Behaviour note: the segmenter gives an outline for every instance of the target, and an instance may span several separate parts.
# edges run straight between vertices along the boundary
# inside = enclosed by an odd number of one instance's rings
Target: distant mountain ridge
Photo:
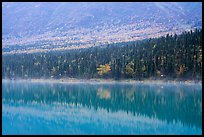
[[[19,3],[11,2],[2,2],[2,31],[3,35],[2,39],[3,45],[2,49],[4,53],[22,53],[43,52],[53,50],[61,50],[90,47],[109,43],[136,40],[161,36],[170,33],[180,33],[183,31],[190,30],[196,28],[202,28],[202,2],[170,2],[166,3],[160,2],[103,2],[58,2],[52,2],[48,3],[42,2],[23,2]]]

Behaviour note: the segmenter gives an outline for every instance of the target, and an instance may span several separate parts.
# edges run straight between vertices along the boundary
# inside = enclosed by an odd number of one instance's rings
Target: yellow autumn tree
[[[127,64],[125,68],[125,70],[126,74],[133,75],[134,73],[134,68],[133,70],[134,64],[135,63],[131,62]]]
[[[106,74],[111,71],[110,65],[108,64],[104,64],[106,65],[99,65],[98,69],[97,67],[98,73],[100,75]]]

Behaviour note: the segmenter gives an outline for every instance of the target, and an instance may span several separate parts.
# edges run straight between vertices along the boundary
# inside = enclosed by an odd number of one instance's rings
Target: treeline
[[[39,53],[27,54],[21,54],[3,55],[2,63],[2,77],[5,78],[105,78],[124,79],[128,78],[137,79],[151,78],[194,79],[201,80],[202,76],[202,30],[196,30],[194,31],[184,32],[180,35],[167,35],[164,37],[131,42],[115,43],[104,46],[73,50],[58,52]]]

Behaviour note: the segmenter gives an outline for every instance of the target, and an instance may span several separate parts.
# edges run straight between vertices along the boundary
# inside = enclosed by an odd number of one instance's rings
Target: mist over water
[[[78,135],[98,135],[102,134],[127,135],[161,135],[193,135],[202,134],[202,2],[77,2],[2,2],[2,127],[2,135]]]
[[[2,94],[2,124],[3,134],[202,134],[202,85],[200,84],[166,84],[152,84],[138,83],[128,84],[120,82],[108,84],[108,83],[95,84],[87,83],[45,83],[16,81],[16,82],[3,81]]]

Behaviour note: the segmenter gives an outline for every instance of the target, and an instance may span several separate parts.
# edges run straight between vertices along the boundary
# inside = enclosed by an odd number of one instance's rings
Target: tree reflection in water
[[[11,102],[11,100],[15,102],[22,101],[25,103],[29,103],[33,102],[49,104],[56,103],[76,104],[80,104],[89,108],[93,108],[97,110],[98,108],[102,108],[112,112],[123,111],[130,113],[134,115],[139,115],[146,116],[152,118],[157,118],[164,121],[170,122],[180,122],[183,124],[191,126],[201,127],[202,123],[201,119],[202,115],[202,97],[201,93],[202,89],[201,85],[166,84],[124,84],[120,83],[114,84],[92,84],[88,83],[72,84],[60,84],[24,83],[13,84],[8,82],[3,84],[3,92],[2,96],[3,102]]]

